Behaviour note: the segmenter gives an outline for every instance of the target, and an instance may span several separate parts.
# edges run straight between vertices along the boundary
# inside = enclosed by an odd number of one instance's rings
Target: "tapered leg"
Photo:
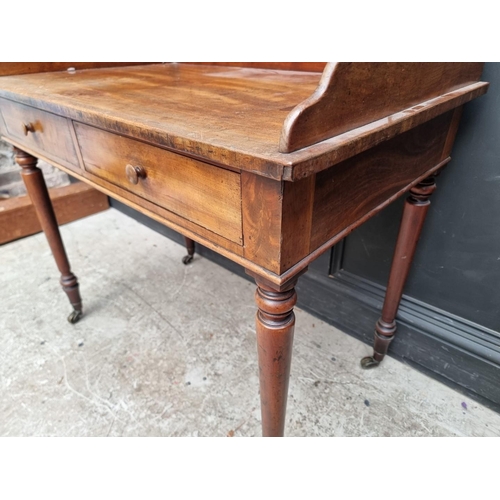
[[[397,327],[395,319],[402,295],[404,286],[412,263],[418,241],[430,203],[429,198],[436,188],[434,177],[430,176],[422,181],[410,190],[410,194],[405,203],[402,220],[397,241],[381,317],[377,321],[375,329],[374,352],[373,356],[367,356],[361,360],[361,365],[364,369],[378,366],[383,359],[395,334]]]
[[[186,265],[190,263],[193,259],[193,258],[195,251],[195,242],[191,239],[187,237],[185,237],[186,248],[188,253],[187,255],[183,257],[182,262]]]
[[[28,192],[36,212],[42,228],[45,234],[59,270],[62,276],[60,280],[62,287],[74,309],[68,318],[68,322],[75,323],[80,319],[82,313],[82,303],[79,292],[79,286],[76,276],[71,272],[69,263],[59,231],[58,225],[44,179],[41,171],[37,166],[37,158],[15,147],[15,160],[22,169],[22,176]]]
[[[294,287],[297,279],[277,292],[267,284],[257,278],[256,302],[258,307],[256,322],[259,368],[262,423],[262,432],[264,437],[277,436],[283,436],[284,432],[288,386],[292,353],[292,348],[295,320],[293,308],[297,300],[297,296]]]

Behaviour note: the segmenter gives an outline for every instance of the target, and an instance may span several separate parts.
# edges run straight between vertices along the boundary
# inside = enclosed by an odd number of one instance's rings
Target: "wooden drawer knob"
[[[23,131],[25,136],[27,136],[29,132],[35,133],[35,128],[33,124],[31,123],[27,123],[23,124]]]
[[[146,178],[146,173],[143,167],[139,166],[134,166],[130,164],[127,164],[125,170],[127,178],[131,184],[138,184],[139,179],[143,179]]]

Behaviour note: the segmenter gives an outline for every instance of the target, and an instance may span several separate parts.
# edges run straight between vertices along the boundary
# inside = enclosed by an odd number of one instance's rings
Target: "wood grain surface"
[[[25,146],[38,151],[70,168],[75,168],[78,164],[75,148],[71,133],[72,124],[69,120],[60,116],[0,98],[0,112],[5,123],[6,133]],[[25,126],[30,126],[31,131],[25,132]]]
[[[350,124],[357,127],[291,153],[279,152],[280,138],[285,120],[292,110],[312,96],[319,84],[322,73],[171,63],[118,68],[78,70],[74,73],[60,72],[4,77],[0,78],[0,96],[151,143],[215,164],[249,171],[280,180],[295,180],[314,174],[483,94],[488,86],[484,83],[473,83],[431,98],[408,109],[395,109],[389,98],[391,114],[380,111],[385,101],[376,105],[383,118],[375,119],[378,115],[370,114],[362,126],[351,120]],[[368,99],[367,89],[361,98]],[[310,125],[316,129],[316,121]]]
[[[75,122],[75,130],[83,160],[85,170],[181,216],[226,238],[237,243],[242,244],[241,190],[239,173],[202,163],[196,160],[114,134],[81,124]],[[127,166],[141,168],[145,177],[132,184],[127,176]]]
[[[432,99],[479,81],[484,63],[383,63],[329,63],[324,72],[319,86],[312,96],[295,108],[287,118],[280,140],[280,151],[288,153],[354,129]]]
[[[144,63],[120,62],[0,62],[0,76],[19,75],[45,72],[64,71],[68,70],[70,68],[74,68],[78,70],[93,68],[102,68],[120,66],[127,66]]]
[[[189,62],[189,64],[211,65],[218,66],[240,67],[277,70],[297,71],[316,72],[323,72],[324,69],[327,63],[323,62]]]
[[[47,162],[64,171],[77,179],[89,184],[109,196],[135,209],[153,219],[225,256],[238,262],[242,262],[240,257],[243,252],[241,244],[233,242],[219,235],[152,202],[101,177],[96,176],[82,169],[73,170],[33,150],[25,148],[27,152]],[[254,265],[249,261],[243,261],[252,269],[260,269],[259,266]],[[6,140],[20,149],[22,148],[14,139]]]
[[[441,161],[443,149],[445,148],[449,127],[453,117],[453,112],[448,112],[419,127],[413,129],[366,152],[360,154],[340,164],[336,168],[317,174],[311,242],[311,252],[330,238],[361,218],[394,194]]]

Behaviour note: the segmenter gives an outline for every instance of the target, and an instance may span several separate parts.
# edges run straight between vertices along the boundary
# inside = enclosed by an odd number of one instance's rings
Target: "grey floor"
[[[70,325],[65,319],[71,309],[58,283],[58,274],[43,233],[0,247],[0,436],[257,436],[261,434],[254,322],[253,285],[199,256],[189,267],[180,263],[185,249],[113,209],[64,226],[61,230],[74,271],[80,279],[86,314],[78,324]],[[297,308],[297,317],[286,431],[288,436],[495,436],[500,434],[500,415],[463,396],[407,366],[389,358],[376,370],[362,371],[358,359],[371,352],[369,347]]]

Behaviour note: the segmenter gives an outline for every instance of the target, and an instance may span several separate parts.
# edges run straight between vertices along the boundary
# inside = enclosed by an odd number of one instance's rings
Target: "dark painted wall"
[[[482,80],[492,82],[486,95],[466,105],[452,153],[452,161],[437,179],[438,188],[432,198],[432,203],[415,258],[414,267],[406,288],[406,294],[496,331],[500,331],[500,63],[485,64]],[[386,284],[401,212],[402,199],[347,238],[343,264],[344,269],[380,284]]]

